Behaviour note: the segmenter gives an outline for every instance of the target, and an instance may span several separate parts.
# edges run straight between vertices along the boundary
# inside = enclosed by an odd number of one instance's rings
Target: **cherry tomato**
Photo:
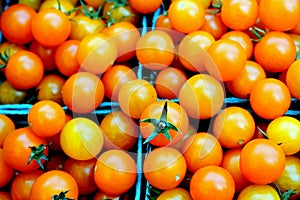
[[[19,45],[9,42],[4,42],[0,44],[0,55],[1,53],[4,57],[5,53],[6,53],[8,57],[12,56],[14,54],[19,51],[24,50],[26,50],[26,47],[23,45]],[[3,65],[5,62],[5,60],[0,59],[0,65]]]
[[[77,199],[78,197],[79,192],[78,190],[78,186],[75,180],[69,173],[59,170],[51,170],[53,171],[49,171],[42,174],[37,178],[32,186],[30,193],[30,199],[38,199],[42,200],[53,199],[59,198],[57,196],[61,195],[65,198]]]
[[[33,34],[31,31],[31,26],[33,22],[33,21],[37,14],[35,10],[29,6],[22,4],[16,4],[9,6],[6,10],[5,9],[1,15],[1,30],[6,39],[12,43],[19,44],[26,44],[30,42],[34,39]]]
[[[300,15],[300,2],[297,0],[292,0],[288,1],[282,0],[275,1],[269,0],[261,0],[259,4],[259,15],[263,23],[268,27],[273,30],[278,31],[286,31],[291,29],[295,27],[299,21]]]
[[[273,72],[282,72],[288,69],[289,67],[294,61],[296,57],[296,48],[293,39],[287,34],[283,32],[275,31],[268,31],[262,38],[254,47],[254,57],[255,61],[263,67],[266,71]]]
[[[185,68],[191,71],[198,72],[202,72],[206,71],[205,65],[205,61],[207,60],[208,55],[206,51],[215,41],[214,37],[208,32],[201,30],[199,31],[195,31],[188,34],[183,38],[179,44],[178,49],[178,54],[180,62],[182,63]]]
[[[291,155],[296,153],[300,150],[300,146],[299,142],[300,138],[300,124],[299,120],[293,117],[289,116],[283,116],[275,119],[270,122],[267,128],[267,129],[266,133],[269,139],[277,143],[283,150],[286,156],[287,155]]]
[[[4,141],[3,148],[3,154],[6,162],[17,171],[25,172],[32,171],[37,169],[45,162],[45,158],[48,154],[48,148],[44,147],[47,145],[45,138],[40,137],[34,134],[30,128],[19,128],[9,133]],[[35,156],[31,158],[33,151]],[[37,163],[40,162],[40,165]],[[44,149],[44,151],[40,150]]]
[[[56,67],[54,60],[54,56],[56,49],[56,47],[47,47],[43,45],[42,45],[36,40],[35,40],[30,44],[29,49],[30,51],[34,53],[40,57],[43,63],[44,69],[46,71],[51,71],[55,69]]]
[[[79,44],[76,54],[76,58],[78,63],[80,64],[81,68],[89,72],[97,74],[102,74],[112,66],[117,56],[118,51],[117,46],[114,40],[105,35],[101,33],[96,33],[98,34],[92,34],[87,36],[83,38]],[[101,60],[101,62],[98,61]]]
[[[51,8],[39,11],[35,18],[33,19],[32,24],[32,33],[34,37],[37,41],[43,45],[48,46],[56,46],[62,43],[69,37],[71,30],[71,23],[66,15],[61,11],[54,8]]]
[[[118,101],[121,109],[124,113],[133,118],[140,118],[141,115],[145,108],[152,103],[156,102],[157,100],[157,93],[154,87],[148,81],[141,79],[135,79],[124,84],[120,89],[118,95]],[[137,105],[136,102],[140,102]]]
[[[106,24],[104,20],[99,18],[100,19],[96,18],[95,19],[88,16],[81,14],[75,15],[77,16],[72,17],[71,26],[70,39],[74,40],[78,40],[80,41],[85,37],[92,34],[100,33],[106,26]]]
[[[77,160],[71,159],[73,158],[69,158],[64,162],[63,166],[63,170],[69,173],[76,181],[78,186],[79,192],[79,194],[90,194],[96,191],[97,187],[94,180],[94,170],[96,163],[97,160],[95,158],[88,160],[83,161]]]
[[[1,168],[0,175],[0,187],[3,187],[7,185],[13,177],[14,175],[14,169],[8,164],[4,158],[3,150],[4,149],[0,148],[0,170]]]
[[[130,155],[124,151],[120,150],[108,150],[101,154],[97,161],[95,168],[94,174],[94,178],[96,183],[100,190],[107,194],[114,195],[119,195],[124,193],[128,191],[134,184],[136,180],[137,174],[136,163]]]
[[[157,200],[165,200],[170,199],[187,200],[192,200],[192,199],[188,191],[182,188],[178,187],[175,188],[163,191],[158,197]]]
[[[244,188],[251,184],[251,182],[245,178],[241,172],[240,167],[240,160],[241,148],[234,148],[236,149],[231,149],[227,151],[223,154],[223,157],[222,162],[220,166],[224,168],[230,172],[235,182],[235,192],[237,193],[241,192]]]
[[[230,31],[222,35],[221,39],[229,39],[237,42],[242,46],[246,53],[247,59],[251,59],[252,57],[252,56],[254,45],[250,37],[247,33],[240,31]]]
[[[38,85],[42,78],[44,74],[44,69],[43,64],[40,58],[35,54],[31,52],[26,50],[22,50],[11,56],[6,66],[5,70],[5,74],[7,79],[11,85],[17,89],[24,90],[32,88]]]
[[[70,157],[77,160],[88,160],[93,158],[98,155],[98,154],[102,149],[104,140],[103,136],[103,132],[101,128],[92,120],[87,118],[78,117],[71,120],[67,122],[61,132],[60,137],[60,141],[63,152]]]
[[[295,60],[290,66],[287,71],[286,78],[286,83],[290,92],[293,96],[299,100],[300,100],[300,85],[298,81],[294,81],[299,79],[298,78],[300,77],[300,62],[299,60]]]
[[[187,165],[188,168],[190,172],[194,173],[199,169],[205,166],[212,165],[220,165],[222,160],[223,155],[223,151],[221,146],[218,140],[212,134],[204,132],[200,132],[195,134],[194,134],[187,139],[182,148],[182,153],[186,161]]]
[[[9,117],[5,115],[1,114],[0,115],[0,147],[4,147],[3,146],[4,141],[8,134],[16,128],[13,120]]]
[[[141,36],[136,45],[136,54],[137,58],[142,65],[146,68],[150,69],[151,70],[160,70],[165,68],[169,66],[172,62],[174,58],[174,46],[172,38],[165,32],[160,30],[154,30],[146,33],[145,35]]]
[[[187,77],[185,73],[181,70],[177,68],[170,67],[159,71],[155,80],[155,88],[159,97],[162,98],[170,99],[177,98],[179,94],[180,89],[187,79]]]
[[[165,101],[161,101],[155,102],[146,107],[142,113],[140,117],[140,130],[144,138],[150,139],[150,143],[156,146],[163,146],[175,144],[181,140],[184,136],[188,130],[189,125],[189,121],[188,116],[184,109],[177,103],[170,101]],[[159,124],[148,122],[147,119],[157,120]],[[179,130],[173,128],[168,125],[170,123]],[[168,132],[170,138],[166,137]],[[164,114],[164,108],[166,112]]]
[[[102,103],[104,96],[104,87],[102,81],[95,75],[91,73],[87,72],[78,72],[67,79],[62,89],[62,96],[64,104],[72,111],[78,113],[87,113],[92,111],[96,108]]]
[[[62,129],[65,123],[65,112],[61,106],[57,103],[53,101],[49,100],[41,100],[34,104],[30,109],[27,117],[28,123],[31,128],[36,135],[43,137],[47,137],[52,136],[59,133]]]
[[[228,148],[235,148],[240,147],[244,145],[251,140],[254,134],[255,130],[255,123],[254,119],[250,113],[246,109],[239,107],[235,106],[231,106],[226,108],[219,113],[216,117],[213,123],[213,132],[214,136],[218,139],[222,146]]]
[[[26,91],[22,90],[18,90],[16,89],[6,80],[0,84],[0,103],[5,104],[17,104],[23,102],[24,98],[28,96]]]
[[[262,199],[266,199],[279,200],[281,199],[276,189],[269,185],[249,185],[249,186],[242,190],[238,196],[237,200],[248,200],[256,198]]]
[[[16,176],[13,180],[11,184],[11,188],[10,192],[11,192],[12,199],[29,199],[30,197],[30,191],[34,182],[43,172],[44,171],[38,170],[33,170],[35,171],[27,172],[23,172]]]
[[[232,0],[230,1],[223,1],[222,3],[221,12],[221,16],[222,20],[227,27],[232,29],[235,30],[245,30],[249,28],[254,25],[259,14],[259,9],[258,4],[256,0],[242,0],[244,1],[236,0]]]
[[[36,89],[38,92],[37,97],[39,101],[44,100],[50,100],[55,102],[61,105],[63,104],[62,93],[61,95],[62,88],[65,82],[65,80],[62,76],[52,73],[54,74],[51,74],[45,75],[39,84],[36,88]]]
[[[112,149],[119,148],[124,150],[128,150],[135,145],[138,135],[138,127],[134,121],[124,113],[121,111],[113,111],[102,119],[100,126],[103,131],[104,135],[104,147],[107,149]]]
[[[205,19],[205,11],[204,7],[199,1],[195,0],[175,0],[177,1],[172,1],[168,10],[168,16],[172,27],[177,31],[184,33],[189,33],[197,30],[201,28],[204,23]]]
[[[212,13],[216,10],[212,9],[207,9],[207,11],[205,14],[205,19],[203,24],[200,30],[206,31],[213,35],[216,40],[220,39],[222,35],[226,33],[228,28],[227,27],[224,23],[221,18],[221,14],[219,13],[216,14]]]
[[[179,103],[185,110],[189,116],[198,119],[206,119],[211,117],[215,115],[221,108],[223,104],[224,100],[224,91],[222,86],[220,82],[219,82],[213,77],[209,75],[205,74],[197,74],[188,79],[182,87],[179,93]]]
[[[137,0],[129,0],[129,3],[131,7],[139,13],[146,14],[147,14],[151,13],[158,9],[161,5],[163,1],[164,0],[153,0],[149,1]]]
[[[1,191],[0,192],[0,196],[1,200],[11,200],[12,198],[10,193],[9,192]]]
[[[137,77],[133,70],[130,67],[125,65],[118,64],[113,66],[104,73],[101,78],[101,81],[102,79],[105,90],[105,96],[109,98],[113,101],[117,101],[118,99],[118,94],[121,87],[123,85],[128,82],[132,80],[137,79]]]
[[[286,159],[285,155],[282,149],[273,141],[266,139],[253,139],[244,146],[241,152],[240,157],[240,168],[243,175],[250,181],[255,184],[268,184],[278,179],[284,170]]]
[[[212,166],[206,166],[196,171],[192,176],[190,184],[190,192],[193,199],[217,200],[229,200],[233,199],[235,191],[235,183],[233,178],[231,174],[225,169],[218,166]]]
[[[186,163],[184,158],[179,151],[173,148],[169,147],[160,147],[156,148],[147,155],[143,163],[143,170],[146,180],[153,186],[159,189],[165,190],[174,188],[178,186],[183,180],[185,176],[186,172]]]
[[[272,78],[267,78],[257,82],[253,87],[250,93],[250,103],[251,107],[256,114],[261,117],[267,119],[273,119],[281,116],[286,113],[289,108],[291,101],[291,96],[289,91],[286,85],[280,81],[276,79]]]
[[[255,83],[266,78],[266,74],[263,68],[257,63],[253,61],[247,59],[245,68],[241,71],[239,75],[235,77],[232,81],[229,81],[225,83],[226,87],[230,93],[239,98],[249,98],[250,92],[253,87]]]
[[[295,192],[299,193],[300,189],[300,161],[299,157],[293,156],[287,156],[286,158],[286,162],[285,167],[280,177],[274,183],[280,188],[281,192],[284,192],[289,189],[294,190],[295,190]]]
[[[238,42],[228,39],[222,39],[213,43],[207,50],[207,51],[210,56],[212,60],[212,64],[206,65],[206,68],[209,73],[219,80],[226,81],[230,81],[234,79],[245,67],[246,61],[247,61],[247,57],[245,51]]]
[[[57,47],[57,48],[54,55],[54,61],[59,72],[65,76],[69,77],[70,76],[78,72],[80,67],[80,66],[76,59],[76,54],[80,41],[76,40],[67,40]]]
[[[123,21],[129,22],[133,24],[134,25],[136,25],[139,19],[139,16],[136,10],[134,10],[132,6],[129,3],[128,5],[128,0],[124,0],[126,1],[121,1],[125,3],[123,4],[116,3],[114,2],[110,2],[106,1],[103,7],[103,17],[107,20],[111,20],[111,18],[118,22]]]
[[[138,30],[134,25],[129,22],[128,22],[122,21],[124,22],[119,22],[110,26],[104,31],[103,32],[114,40],[117,45],[118,51],[118,55],[116,61],[123,62],[123,61],[127,61],[135,56],[135,51],[137,43],[140,37],[140,34]]]

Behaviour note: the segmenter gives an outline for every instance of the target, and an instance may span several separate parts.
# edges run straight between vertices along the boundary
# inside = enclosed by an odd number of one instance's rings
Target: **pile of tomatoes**
[[[300,131],[299,110],[291,110],[293,106],[299,109],[300,91],[300,0],[171,0],[20,0],[6,5],[0,16],[0,29],[3,37],[0,46],[0,199],[60,200],[67,199],[187,199],[201,200],[296,199],[300,190]],[[26,108],[25,124],[18,123],[18,118],[12,114],[1,114],[4,108]]]

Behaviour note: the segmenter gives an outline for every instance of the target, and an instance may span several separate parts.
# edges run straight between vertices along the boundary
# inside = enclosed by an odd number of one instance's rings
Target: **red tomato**
[[[186,161],[187,165],[187,166],[190,172],[194,173],[199,169],[205,166],[212,165],[220,165],[222,160],[223,155],[223,151],[221,146],[218,140],[212,135],[209,133],[202,132],[194,134],[187,139],[182,148],[182,153]]]
[[[58,198],[59,195],[64,196],[60,198],[66,198],[77,199],[78,197],[79,192],[78,190],[78,186],[75,180],[69,173],[59,170],[51,170],[53,171],[49,171],[42,174],[37,178],[32,186],[30,193],[30,199],[38,199],[43,200],[54,199]]]
[[[48,149],[46,146],[47,144],[45,139],[36,135],[32,132],[30,128],[18,128],[10,133],[6,138],[3,145],[3,154],[6,162],[12,167],[18,171],[25,172],[32,171],[38,169],[45,162],[45,158],[48,154]]]
[[[286,85],[280,81],[276,79],[272,78],[268,78],[259,81],[254,85],[250,93],[250,103],[251,107],[256,114],[261,117],[267,119],[273,119],[283,115],[289,109],[291,101],[291,96],[289,91]]]
[[[34,39],[33,35],[31,31],[31,25],[37,13],[34,9],[26,5],[22,4],[17,4],[9,6],[6,10],[5,9],[1,15],[1,30],[6,39],[11,42],[17,44],[26,44],[30,42]]]
[[[140,117],[140,130],[144,138],[147,138],[148,142],[156,146],[162,146],[171,145],[176,143],[180,141],[184,136],[188,130],[189,125],[189,121],[188,116],[184,109],[177,103],[170,101],[165,101],[161,101],[155,102],[146,107],[142,113]],[[156,122],[148,122],[147,119],[156,120]],[[174,125],[178,130],[174,129]],[[172,124],[172,126],[169,125]]]
[[[102,81],[95,75],[91,73],[87,72],[78,72],[67,79],[62,89],[62,96],[64,103],[68,108],[74,112],[79,113],[87,113],[92,111],[96,108],[102,103],[104,96],[104,87]]]
[[[136,180],[137,174],[136,163],[130,155],[124,151],[120,150],[108,150],[101,154],[97,161],[95,168],[94,174],[94,178],[96,183],[100,190],[107,194],[114,195],[119,195],[124,193],[128,191],[134,184]]]
[[[50,8],[38,12],[38,13],[35,17],[32,22],[32,33],[34,37],[37,41],[43,45],[48,46],[56,46],[62,43],[69,37],[71,30],[71,23],[66,15],[61,11],[54,8]]]
[[[211,117],[215,115],[221,108],[224,102],[224,91],[221,83],[211,76],[206,74],[197,74],[188,79],[182,87],[179,93],[179,103],[185,110],[189,116],[198,119],[206,119]]]
[[[266,139],[253,139],[244,146],[241,152],[240,157],[240,168],[242,173],[247,179],[253,183],[258,184],[268,184],[272,182],[277,180],[281,175],[284,169],[286,161],[285,155],[282,149],[273,141]]]
[[[193,199],[218,200],[232,200],[234,196],[235,190],[235,183],[233,178],[231,174],[225,169],[218,166],[212,166],[208,166],[201,168],[194,173],[191,179],[190,186],[190,192]]]
[[[1,191],[0,192],[0,196],[1,200],[11,200],[12,198],[10,193],[9,192]]]
[[[32,88],[38,85],[42,78],[44,74],[44,69],[43,64],[40,58],[35,54],[31,52],[26,50],[22,50],[11,56],[6,66],[5,70],[5,74],[7,79],[11,85],[17,89],[24,90]]]
[[[173,148],[169,147],[160,147],[156,148],[147,155],[143,163],[143,170],[146,180],[153,186],[159,189],[165,190],[174,188],[178,186],[183,180],[185,176],[186,172],[186,163],[184,158],[179,151]]]

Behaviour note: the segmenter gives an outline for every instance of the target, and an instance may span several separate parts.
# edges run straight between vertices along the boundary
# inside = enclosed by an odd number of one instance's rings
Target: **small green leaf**
[[[172,139],[168,129],[164,129],[162,132],[162,133],[170,142]]]
[[[283,193],[281,193],[281,200],[289,200],[289,199],[292,195],[296,194],[296,191],[294,190],[289,189],[287,190]]]
[[[148,142],[149,142],[156,137],[159,133],[156,128],[155,129],[146,139],[143,144],[147,143]]]
[[[53,195],[52,197],[52,200],[74,200],[76,199],[67,198],[66,195],[69,191],[69,190],[64,192],[63,191],[59,193],[61,194],[57,195]]]
[[[257,126],[257,130],[258,129],[260,133],[262,133],[265,138],[268,139],[269,139],[267,134],[260,128]]]
[[[162,121],[168,122],[167,121],[167,115],[168,109],[167,102],[169,101],[165,101],[165,102],[162,112],[160,119]]]
[[[38,147],[32,146],[29,147],[31,150],[32,151],[28,160],[26,164],[30,164],[32,160],[35,160],[38,164],[43,171],[44,169],[44,167],[41,161],[42,159],[46,161],[48,161],[49,160],[47,156],[44,153],[45,149],[46,151],[46,145],[44,144],[39,145]]]
[[[169,122],[167,122],[167,127],[166,125],[167,129],[171,130],[169,129],[177,131],[180,135],[181,134],[183,133],[179,130],[181,129],[179,129],[171,123]]]

